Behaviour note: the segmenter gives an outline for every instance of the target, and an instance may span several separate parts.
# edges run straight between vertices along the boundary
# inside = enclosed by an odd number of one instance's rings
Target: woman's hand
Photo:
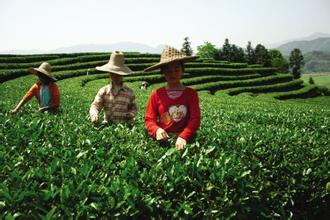
[[[176,147],[178,150],[182,150],[186,145],[186,140],[180,137],[178,137],[176,141]]]
[[[50,109],[50,107],[47,106],[39,108],[39,112],[44,112]]]
[[[11,110],[10,111],[11,114],[16,114],[18,111],[18,109],[16,108]]]
[[[91,122],[93,123],[97,123],[98,121],[98,115],[92,115],[91,118]]]
[[[161,128],[158,128],[156,132],[156,140],[168,140],[169,136],[165,130]]]

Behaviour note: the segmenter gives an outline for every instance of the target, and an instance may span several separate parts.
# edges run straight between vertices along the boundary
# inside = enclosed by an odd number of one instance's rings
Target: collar
[[[39,87],[42,86],[41,82],[39,81],[35,84]],[[55,83],[51,82],[47,85],[45,86],[51,86]]]
[[[123,82],[121,85],[117,86],[116,87],[117,92],[118,91],[123,90],[123,91],[127,91],[127,89],[128,89],[126,85],[125,86]],[[114,89],[112,82],[109,84],[109,90],[112,91],[113,87]]]

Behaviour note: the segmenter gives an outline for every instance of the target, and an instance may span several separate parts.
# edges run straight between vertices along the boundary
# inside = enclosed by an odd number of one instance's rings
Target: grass
[[[302,76],[302,80],[303,78],[304,82],[309,83],[309,78],[312,77],[316,85],[323,86],[324,86],[330,89],[330,73],[323,73],[319,74],[315,73],[316,74],[305,74]]]

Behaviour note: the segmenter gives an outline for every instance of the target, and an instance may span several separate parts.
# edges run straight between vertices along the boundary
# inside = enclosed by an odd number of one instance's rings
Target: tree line
[[[224,43],[221,48],[217,48],[216,46],[209,42],[205,42],[204,44],[197,47],[197,54],[200,58],[210,60],[221,60],[230,62],[241,63],[247,63],[250,65],[257,64],[261,65],[265,67],[272,67],[276,68],[280,72],[286,73],[290,71],[293,74],[294,78],[301,78],[302,68],[304,64],[304,58],[301,51],[297,48],[292,51],[289,58],[289,61],[282,55],[280,51],[276,49],[272,49],[268,50],[266,47],[261,44],[257,44],[254,48],[251,42],[249,41],[245,49],[234,44],[230,44],[228,38],[226,38]],[[190,56],[193,54],[193,50],[191,44],[188,37],[185,36],[181,51],[188,56]]]

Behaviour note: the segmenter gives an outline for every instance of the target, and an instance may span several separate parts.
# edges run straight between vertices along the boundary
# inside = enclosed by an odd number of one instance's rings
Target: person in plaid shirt
[[[90,111],[90,118],[93,123],[98,123],[98,115],[100,110],[104,108],[104,118],[103,123],[107,123],[111,122],[116,123],[132,123],[135,116],[136,116],[137,110],[135,99],[135,95],[133,89],[123,84],[122,79],[123,76],[131,74],[132,72],[128,67],[124,65],[124,56],[122,52],[116,51],[111,54],[110,59],[108,63],[102,66],[95,68],[98,70],[108,72],[110,73],[111,83],[105,86],[99,90],[91,106]]]

